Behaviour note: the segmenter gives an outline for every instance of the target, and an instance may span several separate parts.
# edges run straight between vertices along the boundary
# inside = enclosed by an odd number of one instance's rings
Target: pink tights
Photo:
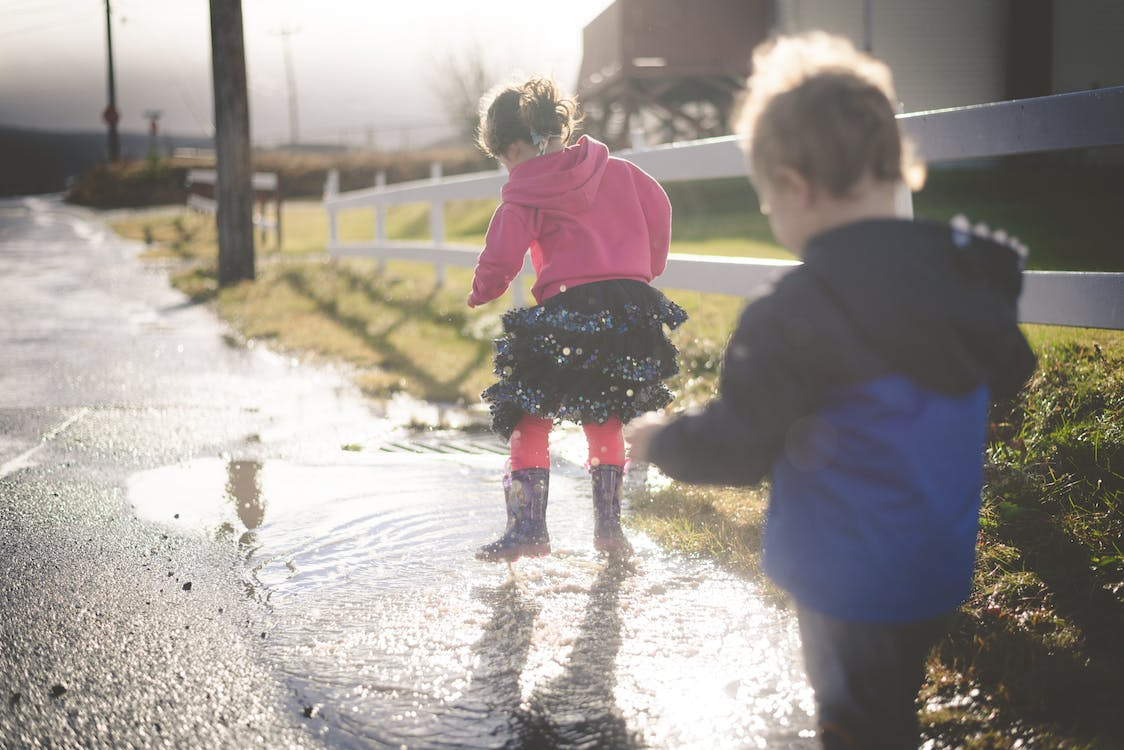
[[[549,436],[553,420],[524,414],[510,437],[511,470],[531,468],[549,468]],[[588,459],[591,466],[601,464],[623,466],[625,462],[625,448],[622,423],[617,417],[611,417],[603,424],[592,422],[582,424],[588,446]]]

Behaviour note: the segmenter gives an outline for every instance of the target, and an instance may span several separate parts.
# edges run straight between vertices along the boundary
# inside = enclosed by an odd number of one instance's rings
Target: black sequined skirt
[[[495,373],[500,379],[481,394],[491,409],[493,430],[507,440],[524,413],[560,421],[603,423],[613,415],[626,422],[647,411],[659,410],[671,402],[672,395],[663,381],[678,372],[677,351],[663,328],[675,329],[688,318],[685,311],[653,287],[640,281],[608,280],[573,287],[534,307],[513,309],[503,315],[503,335],[495,341]]]

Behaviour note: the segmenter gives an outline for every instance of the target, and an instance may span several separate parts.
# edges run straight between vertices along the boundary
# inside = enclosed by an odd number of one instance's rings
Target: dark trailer
[[[658,143],[728,134],[734,101],[749,72],[749,56],[754,46],[765,39],[771,26],[771,2],[761,0],[617,0],[583,29],[583,56],[577,90],[586,114],[586,131],[615,148],[627,147],[633,130],[643,130],[647,138]]]

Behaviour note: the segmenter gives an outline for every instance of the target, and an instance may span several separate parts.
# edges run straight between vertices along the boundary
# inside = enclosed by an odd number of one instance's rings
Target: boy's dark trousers
[[[947,631],[952,621],[952,613],[917,622],[888,624],[855,622],[836,619],[800,606],[797,611],[806,671],[815,694],[824,749],[847,748],[851,750],[917,750],[919,734],[916,700],[924,675],[924,664],[931,648]]]

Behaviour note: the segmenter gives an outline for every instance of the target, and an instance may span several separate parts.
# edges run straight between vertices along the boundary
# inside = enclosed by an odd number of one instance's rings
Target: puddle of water
[[[248,566],[270,601],[310,590],[345,588],[359,575],[365,584],[379,582],[390,587],[423,584],[440,569],[442,559],[454,560],[472,548],[473,538],[463,531],[474,507],[454,502],[456,498],[443,483],[465,481],[467,468],[454,469],[449,477],[418,470],[433,458],[407,454],[382,457],[376,464],[334,465],[301,465],[278,461],[262,464],[257,461],[204,459],[136,474],[128,481],[127,494],[138,517],[190,533],[237,539],[249,545]],[[446,502],[434,504],[430,500],[446,495]]]
[[[201,460],[134,475],[127,490],[139,516],[190,533],[217,534],[247,543],[247,573],[271,610],[267,649],[295,692],[310,729],[333,747],[442,748],[543,747],[813,747],[812,695],[800,667],[798,635],[792,617],[764,603],[752,585],[701,563],[664,555],[646,539],[634,537],[638,553],[633,566],[605,565],[592,551],[592,513],[587,474],[577,465],[565,462],[552,471],[549,514],[554,556],[518,562],[514,578],[506,566],[480,563],[471,558],[474,547],[495,537],[504,522],[497,455],[361,453],[347,465],[303,465],[277,461]]]

